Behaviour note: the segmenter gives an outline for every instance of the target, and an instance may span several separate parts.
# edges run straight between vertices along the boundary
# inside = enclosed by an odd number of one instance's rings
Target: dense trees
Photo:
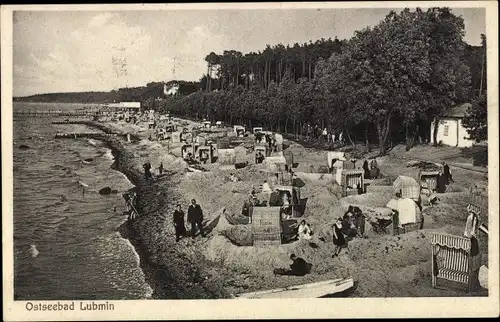
[[[328,70],[320,81],[327,80],[340,99],[341,104],[348,104],[352,111],[359,111],[357,122],[368,122],[375,128],[381,153],[385,152],[393,118],[398,115],[404,127],[408,150],[411,146],[416,132],[416,125],[419,120],[428,120],[442,113],[448,108],[462,101],[468,95],[470,82],[469,69],[462,61],[463,51],[463,19],[454,16],[445,8],[424,12],[418,9],[413,12],[406,8],[399,15],[395,12],[389,13],[384,20],[372,29],[368,28],[356,33],[340,54],[334,54],[325,66]]]
[[[250,125],[263,125],[272,130],[290,131],[296,135],[311,127],[327,128],[337,133],[344,132],[348,138],[362,134],[368,144],[375,136],[381,153],[385,152],[389,141],[401,137],[406,143],[407,149],[411,148],[416,137],[426,130],[434,118],[438,118],[454,105],[467,101],[485,83],[481,81],[482,60],[479,69],[474,57],[484,54],[485,48],[467,46],[464,42],[464,21],[446,8],[434,8],[426,11],[405,9],[399,13],[391,12],[376,26],[359,31],[349,40],[323,40],[303,45],[266,47],[262,52],[244,54],[233,51],[224,51],[222,55],[210,54],[210,71],[216,70],[214,77],[209,77],[220,91],[197,93],[171,103],[167,107],[170,111],[194,117],[201,114],[205,117]],[[474,75],[471,88],[471,69]]]
[[[485,95],[481,95],[473,99],[469,108],[466,116],[463,120],[463,124],[469,134],[470,138],[478,142],[485,140],[487,140],[487,103]]]
[[[487,140],[487,113],[486,80],[486,38],[484,34],[481,35],[482,43],[482,48],[483,50],[478,53],[474,53],[477,58],[476,70],[476,73],[480,75],[479,79],[479,86],[477,91],[474,91],[474,94],[478,92],[478,96],[473,99],[471,103],[471,107],[468,109],[467,114],[463,121],[463,124],[469,134],[470,138],[478,142],[485,140]],[[480,68],[477,67],[480,63]]]
[[[212,52],[204,58],[207,63],[207,73],[201,78],[201,87],[209,91],[227,89],[242,85],[246,90],[255,85],[267,89],[273,81],[278,85],[287,74],[295,83],[301,78],[305,78],[310,81],[314,78],[317,64],[320,59],[326,59],[336,52],[340,52],[344,42],[337,39],[321,39],[314,42],[300,44],[296,43],[292,46],[285,46],[281,44],[274,46],[269,45],[262,51],[243,54],[239,51],[227,50],[219,55]]]
[[[367,143],[377,143],[382,154],[391,142],[405,142],[408,150],[418,136],[427,142],[430,123],[455,105],[475,99],[467,124],[474,138],[485,139],[486,107],[486,38],[482,35],[482,47],[468,46],[464,41],[464,21],[446,8],[432,8],[425,11],[418,9],[414,10],[405,9],[398,13],[392,11],[378,25],[356,32],[352,38],[345,40],[322,39],[304,44],[266,46],[263,50],[244,54],[234,50],[226,50],[219,54],[212,52],[205,57],[207,72],[198,83],[180,82],[182,95],[178,97],[164,97],[162,83],[151,83],[144,87],[121,89],[108,94],[106,101],[141,100],[146,107],[194,118],[205,118],[250,126],[264,126],[268,129],[298,135],[327,128],[330,133],[344,133],[346,139],[352,142],[362,138]]]

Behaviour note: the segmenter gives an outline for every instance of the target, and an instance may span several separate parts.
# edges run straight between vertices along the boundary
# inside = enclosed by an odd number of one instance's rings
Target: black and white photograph
[[[170,320],[169,310],[183,307],[184,318],[276,317],[249,313],[265,304],[271,312],[276,300],[308,300],[307,304],[276,304],[285,315],[304,319],[303,311],[326,317],[396,317],[415,310],[411,298],[424,316],[437,317],[447,313],[459,316],[498,316],[498,8],[496,2],[424,2],[378,3],[255,3],[227,4],[2,6],[2,164],[4,307],[4,320],[121,319],[157,317]],[[221,303],[233,311],[215,313],[214,303]],[[354,302],[359,311],[344,307]]]

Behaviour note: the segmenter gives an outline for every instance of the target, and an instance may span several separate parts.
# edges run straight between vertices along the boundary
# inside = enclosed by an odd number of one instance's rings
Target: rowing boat
[[[346,279],[340,279],[330,280],[314,283],[305,284],[270,290],[247,293],[236,295],[237,299],[243,298],[248,299],[281,298],[317,298],[345,291],[353,287],[354,283],[353,278],[348,278]]]

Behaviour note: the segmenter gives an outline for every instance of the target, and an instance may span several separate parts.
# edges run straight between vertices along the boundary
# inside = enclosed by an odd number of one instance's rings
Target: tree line
[[[200,81],[202,88],[208,91],[217,90],[222,90],[241,85],[247,89],[257,85],[265,89],[269,87],[272,81],[279,84],[287,74],[295,81],[305,77],[310,81],[315,77],[317,63],[321,59],[327,59],[334,53],[340,52],[346,40],[335,40],[323,38],[312,42],[300,44],[296,42],[293,46],[280,44],[273,46],[267,45],[265,50],[243,54],[234,50],[226,50],[221,54],[211,53],[206,56],[207,72]]]
[[[200,86],[200,82],[179,81],[176,80],[167,82],[150,82],[145,86],[121,88],[107,92],[70,92],[39,94],[22,97],[14,97],[13,101],[42,102],[75,103],[106,103],[128,101],[140,102],[146,106],[153,106],[153,101],[160,99],[164,97],[164,85],[170,86],[175,83],[179,85],[180,96],[188,95],[199,90]]]
[[[439,119],[449,108],[486,94],[485,68],[486,39],[482,34],[482,46],[478,48],[467,45],[464,41],[465,28],[463,18],[453,14],[449,8],[432,8],[425,11],[418,8],[414,11],[405,9],[399,13],[392,11],[376,26],[357,31],[351,39],[340,41],[322,40],[300,46],[284,47],[280,45],[266,48],[263,52],[243,54],[233,51],[224,51],[222,55],[211,53],[207,56],[207,73],[201,81],[203,90],[181,98],[170,98],[157,103],[156,107],[183,116],[221,120],[227,123],[253,126],[262,125],[271,130],[300,135],[308,132],[311,127],[325,128],[337,133],[343,132],[349,140],[356,141],[362,136],[369,145],[375,139],[382,155],[386,150],[390,141],[403,140],[410,149],[418,136],[428,142],[429,127],[433,119]],[[485,109],[485,98],[471,100],[475,109]],[[470,113],[478,118],[486,115],[482,113]],[[464,121],[464,125],[478,123]],[[474,137],[477,130],[469,133]]]

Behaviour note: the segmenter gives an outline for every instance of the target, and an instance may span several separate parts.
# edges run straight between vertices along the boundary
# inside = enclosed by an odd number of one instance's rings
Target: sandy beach
[[[333,186],[331,180],[318,180],[307,175],[307,167],[324,163],[326,151],[306,147],[285,139],[285,145],[294,155],[294,159],[299,165],[296,170],[305,184],[300,193],[309,199],[304,217],[315,232],[311,243],[303,240],[277,246],[263,247],[239,246],[226,237],[232,233],[245,231],[247,225],[232,225],[222,213],[223,208],[233,218],[238,218],[243,203],[252,188],[258,188],[266,178],[260,167],[252,163],[253,153],[239,153],[238,162],[250,161],[245,168],[221,171],[216,163],[203,165],[207,172],[190,172],[186,170],[188,166],[180,157],[180,146],[170,145],[163,141],[148,141],[151,130],[146,129],[146,125],[138,126],[125,123],[94,123],[90,124],[105,131],[132,134],[139,140],[131,143],[121,138],[109,138],[108,143],[114,152],[115,160],[114,168],[122,172],[137,186],[140,217],[124,224],[121,230],[122,235],[130,240],[141,258],[141,265],[154,292],[153,298],[229,298],[236,294],[352,276],[356,286],[345,297],[487,296],[487,290],[481,290],[467,295],[462,285],[448,285],[436,288],[431,288],[431,261],[430,234],[437,231],[461,235],[465,224],[468,186],[475,182],[486,182],[487,174],[456,168],[452,169],[455,181],[448,187],[447,192],[440,195],[441,202],[432,207],[424,207],[424,226],[422,230],[396,235],[376,235],[368,229],[366,238],[356,238],[349,242],[349,252],[343,250],[337,258],[332,258],[331,225],[335,219],[343,214],[349,205],[383,207],[392,197],[392,179],[399,175],[410,174],[414,169],[406,166],[412,152],[397,151],[377,159],[384,179],[369,186],[366,194],[341,198],[338,186]],[[182,203],[185,213],[192,197],[196,199],[203,209],[206,222],[215,219],[216,225],[205,238],[185,238],[176,244],[172,216],[176,203]],[[311,273],[303,277],[273,275],[273,269],[289,267],[292,252],[314,265]],[[147,161],[151,162],[156,180],[151,184],[144,180],[142,165]],[[487,264],[487,235],[479,237],[483,260],[483,264]],[[158,177],[158,166],[162,161],[166,172]],[[234,183],[227,179],[230,173],[241,180]],[[195,126],[196,122],[184,121],[187,126]]]

